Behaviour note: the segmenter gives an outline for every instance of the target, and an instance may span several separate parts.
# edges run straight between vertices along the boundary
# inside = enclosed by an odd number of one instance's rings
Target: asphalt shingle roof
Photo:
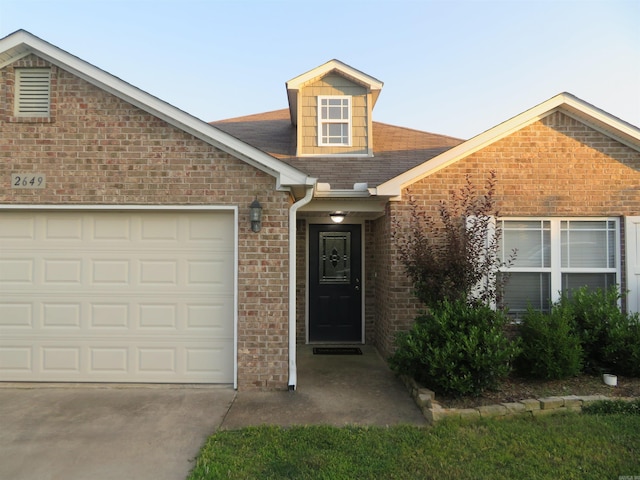
[[[375,187],[463,142],[461,139],[386,124],[373,121],[374,157],[296,157],[296,127],[291,124],[288,108],[264,113],[213,122],[211,125],[287,163],[324,183],[330,183],[333,189],[352,189],[354,183],[368,183],[369,187]]]

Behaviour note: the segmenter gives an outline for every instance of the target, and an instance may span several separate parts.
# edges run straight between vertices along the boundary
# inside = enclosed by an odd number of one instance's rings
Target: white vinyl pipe
[[[297,236],[297,210],[310,202],[313,198],[314,186],[307,186],[305,196],[291,206],[289,218],[289,346],[288,350],[289,354],[289,373],[288,388],[292,391],[296,389],[297,381],[297,369],[296,358],[297,354],[296,345],[296,284],[297,276],[296,272]]]

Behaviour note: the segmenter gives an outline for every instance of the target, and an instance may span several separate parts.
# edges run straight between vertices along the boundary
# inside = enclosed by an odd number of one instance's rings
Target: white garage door
[[[212,383],[233,383],[234,349],[234,216],[232,211],[204,212],[83,212],[81,211],[0,212],[0,381],[15,381]]]

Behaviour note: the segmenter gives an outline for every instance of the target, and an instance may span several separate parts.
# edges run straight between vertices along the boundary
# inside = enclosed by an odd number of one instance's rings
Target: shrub
[[[609,370],[618,374],[637,377],[640,377],[640,319],[638,314],[621,316],[609,325],[606,344],[603,349],[604,359]]]
[[[504,328],[507,318],[503,313],[482,305],[471,306],[461,299],[453,301],[444,301],[435,306],[428,314],[424,314],[417,318],[411,330],[399,334],[396,340],[397,350],[390,360],[391,367],[399,373],[408,375],[425,385],[442,394],[455,396],[478,395],[486,389],[494,387],[511,372],[513,361],[518,351],[518,342],[509,342],[504,333]]]
[[[587,373],[601,373],[605,371],[630,376],[640,376],[640,319],[638,314],[630,315],[621,311],[618,305],[620,297],[616,286],[604,291],[600,289],[590,291],[586,286],[571,292],[570,296],[563,295],[560,301],[553,304],[549,314],[529,310],[525,316],[520,331],[523,343],[523,350],[516,363],[519,373],[528,376],[549,379],[565,378],[579,373],[583,370]],[[581,351],[581,358],[577,357]]]
[[[545,379],[560,379],[578,375],[582,369],[582,356],[583,352],[580,341],[574,330],[572,309],[565,305],[554,306],[550,314],[546,314],[536,310],[529,309],[523,319],[520,329],[522,344],[522,350],[516,362],[517,371],[522,375]]]
[[[617,335],[622,334],[621,326],[628,324],[625,314],[620,310],[618,303],[620,296],[617,287],[612,287],[606,290],[599,289],[591,290],[586,287],[582,287],[572,291],[570,296],[563,296],[559,303],[559,308],[571,308],[573,312],[576,332],[580,339],[584,353],[584,363],[585,371],[592,373],[599,373],[611,365],[610,357],[611,351],[606,351],[611,343],[610,335],[613,329],[617,331]]]
[[[593,404],[586,405],[582,408],[582,412],[588,414],[602,415],[613,414],[640,415],[640,399],[636,399],[630,402],[619,400],[605,400],[592,403]]]

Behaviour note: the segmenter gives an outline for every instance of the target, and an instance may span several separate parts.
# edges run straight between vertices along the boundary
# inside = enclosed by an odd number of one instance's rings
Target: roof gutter
[[[304,197],[297,201],[290,207],[289,224],[289,346],[288,350],[289,354],[289,374],[288,387],[290,391],[295,391],[297,383],[297,366],[296,359],[297,355],[296,346],[296,281],[297,277],[296,272],[296,243],[297,211],[302,207],[310,203],[313,198],[314,189],[314,185],[307,185]]]

